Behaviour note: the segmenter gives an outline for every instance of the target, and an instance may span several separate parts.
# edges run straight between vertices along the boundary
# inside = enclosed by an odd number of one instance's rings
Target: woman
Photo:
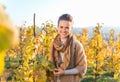
[[[57,26],[58,31],[58,35],[55,38],[51,44],[51,59],[56,68],[55,67],[54,76],[54,82],[80,82],[81,78],[82,79],[86,72],[87,68],[87,62],[86,57],[82,44],[77,40],[76,39],[74,35],[72,34],[73,24],[73,19],[71,15],[67,14],[63,14],[63,15],[59,17],[58,24],[58,28]]]

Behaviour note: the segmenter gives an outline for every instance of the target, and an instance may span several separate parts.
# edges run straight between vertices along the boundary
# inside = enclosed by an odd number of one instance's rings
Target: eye
[[[66,27],[66,29],[69,29],[69,27]]]
[[[60,26],[61,30],[63,27],[64,26]]]

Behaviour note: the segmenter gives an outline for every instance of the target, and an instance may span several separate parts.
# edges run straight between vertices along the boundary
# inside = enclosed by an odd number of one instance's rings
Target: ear
[[[57,27],[57,31],[59,29],[58,25]]]
[[[71,28],[71,32],[73,29],[73,25]]]
[[[71,27],[71,33],[73,33],[73,27]]]
[[[71,30],[73,30],[73,26],[72,25]]]

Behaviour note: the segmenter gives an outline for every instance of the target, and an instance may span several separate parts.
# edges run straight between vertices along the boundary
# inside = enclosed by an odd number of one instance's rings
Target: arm
[[[75,74],[78,74],[80,72],[75,68],[66,70],[60,69],[62,68],[58,68],[56,69],[55,70],[54,75],[57,76],[64,75],[62,74],[67,75],[73,74],[71,75]]]
[[[80,72],[75,68],[71,69],[69,69],[64,71],[64,73],[65,75],[70,74],[78,74]]]
[[[79,76],[82,77],[84,76],[87,70],[87,62],[86,55],[84,49],[82,45],[79,41],[76,41],[75,43],[76,47],[75,51],[76,57],[76,67],[75,67],[79,72]]]
[[[76,67],[71,69],[66,70],[65,69],[64,74],[79,74],[82,78],[86,72],[87,68],[87,61],[85,52],[82,44],[77,40],[75,42],[75,53],[76,57],[75,60],[76,64],[75,62]]]

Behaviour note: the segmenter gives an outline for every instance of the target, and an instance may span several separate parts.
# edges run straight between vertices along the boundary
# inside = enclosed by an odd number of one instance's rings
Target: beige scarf
[[[64,43],[66,44],[62,44],[61,40],[60,35],[57,35],[53,42],[52,49],[51,53],[52,51],[52,60],[56,68],[59,67],[61,67],[63,69],[68,69],[73,67],[74,65],[74,60],[73,59],[75,58],[71,57],[75,54],[74,53],[73,49],[74,51],[73,46],[73,41],[74,39],[72,34],[70,34],[67,38],[66,42]],[[67,58],[63,60],[63,62],[60,54],[60,52],[63,52],[64,53],[64,57]]]

